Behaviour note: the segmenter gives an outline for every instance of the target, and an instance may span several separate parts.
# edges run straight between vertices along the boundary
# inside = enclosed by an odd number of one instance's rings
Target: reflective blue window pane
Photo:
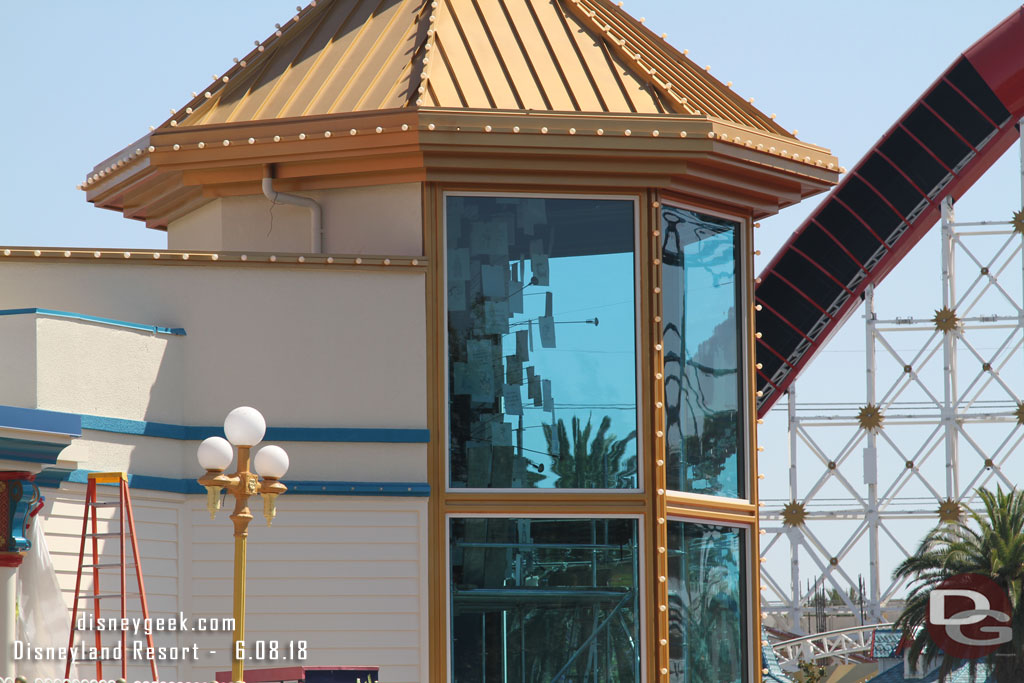
[[[739,223],[690,211],[666,206],[662,210],[663,318],[668,486],[679,491],[738,498],[744,496],[742,456],[742,383],[739,340],[737,263]]]
[[[747,644],[746,601],[745,532],[739,529],[690,522],[668,521],[668,565],[670,633],[670,683],[745,683],[749,681]]]
[[[451,666],[453,683],[521,683],[595,681],[618,683],[639,683],[641,662],[638,524],[634,519],[542,519],[458,518],[450,520]]]
[[[619,200],[449,196],[446,201],[446,229],[450,486],[474,488],[536,488],[613,489],[637,487],[637,406],[634,285],[634,202]]]

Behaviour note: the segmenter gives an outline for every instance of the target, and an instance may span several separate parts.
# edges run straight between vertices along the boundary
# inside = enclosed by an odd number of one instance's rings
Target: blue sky
[[[147,0],[107,0],[97,3],[56,0],[44,3],[12,3],[4,9],[11,31],[0,47],[5,65],[5,106],[0,112],[5,138],[2,177],[10,202],[0,222],[0,242],[11,245],[162,246],[162,235],[110,212],[90,207],[75,186],[92,166],[144,134],[218,74],[294,13],[295,4],[284,0],[183,0],[170,4]],[[914,0],[823,3],[806,0],[693,2],[676,0],[629,0],[623,7],[645,22],[718,76],[791,129],[799,129],[801,139],[830,147],[849,167],[955,56],[1018,5],[1015,1],[999,0],[972,3]],[[767,257],[812,205],[813,200],[765,224],[760,246]]]
[[[4,9],[9,33],[0,45],[5,71],[4,107],[0,111],[4,134],[2,178],[7,203],[0,220],[0,242],[7,245],[138,247],[164,247],[164,236],[118,214],[90,207],[75,186],[95,164],[144,134],[218,74],[294,13],[294,0],[180,0],[174,4],[149,0],[105,0],[95,3],[54,1],[9,3]],[[721,0],[715,3],[674,0],[627,0],[624,7],[698,62],[768,113],[805,140],[831,148],[843,165],[851,168],[901,113],[968,46],[1020,5],[1015,0],[863,0],[856,2]],[[879,289],[879,308],[888,315],[930,314],[937,282],[938,244],[933,231]],[[833,396],[838,386],[850,386],[849,400],[860,400],[863,390],[863,325],[856,316],[825,350],[800,385],[805,397]],[[958,205],[959,219],[1005,219],[1021,202],[1015,147]],[[813,199],[762,223],[757,246],[763,252],[758,270],[817,202]],[[761,439],[768,447],[761,466],[777,477],[786,462],[784,425],[770,417]],[[764,484],[765,493],[784,495],[780,480]]]

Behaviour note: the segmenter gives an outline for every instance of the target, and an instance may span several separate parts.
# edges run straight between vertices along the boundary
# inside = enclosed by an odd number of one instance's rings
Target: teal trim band
[[[136,323],[88,315],[42,308],[24,308],[22,309],[10,309],[0,310],[0,316],[21,315],[27,315],[32,314],[94,322],[112,326],[160,334],[179,336],[187,336],[184,328],[170,328]]]
[[[294,427],[272,427],[267,429],[265,441],[297,442],[364,443],[430,443],[430,432],[426,429],[385,429]],[[97,431],[181,440],[200,440],[213,436],[223,436],[223,428],[208,426],[185,426],[165,423],[86,415],[81,415],[81,428]]]
[[[428,483],[408,482],[357,482],[335,481],[294,481],[284,480],[289,495],[332,495],[355,496],[408,497],[430,497],[430,487]],[[133,474],[128,474],[128,486],[134,489],[160,491],[184,494],[202,494],[206,491],[193,479],[181,479]],[[59,470],[49,469],[37,474],[35,481],[39,487],[58,488],[62,482],[85,484],[88,480],[89,470]]]
[[[0,438],[0,458],[10,460],[48,464],[52,465],[56,463],[59,455],[67,445],[63,443],[55,443],[21,439]]]

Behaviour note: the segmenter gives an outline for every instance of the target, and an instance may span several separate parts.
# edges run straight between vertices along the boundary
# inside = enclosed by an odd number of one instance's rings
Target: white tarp
[[[62,595],[38,514],[31,519],[28,537],[32,545],[18,571],[17,584],[18,608],[18,637],[26,646],[67,648],[70,631],[70,616]],[[44,661],[22,661],[17,664],[17,673],[31,681],[37,678],[64,679],[66,661]],[[72,679],[79,677],[73,664],[69,675]]]

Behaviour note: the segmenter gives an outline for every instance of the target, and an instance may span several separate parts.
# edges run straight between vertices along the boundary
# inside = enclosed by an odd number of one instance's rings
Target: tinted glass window
[[[744,553],[744,530],[690,522],[668,521],[669,552],[670,682],[675,683],[744,683],[749,680],[746,629],[746,577]]]
[[[742,438],[740,351],[739,343],[737,259],[739,234],[739,223],[672,207],[663,208],[662,244],[663,326],[665,369],[665,398],[668,477],[669,487],[686,492],[732,497],[744,496],[739,454]]]
[[[451,487],[612,489],[637,487],[637,405],[634,285],[634,202],[616,200],[449,196],[446,205],[450,483]]]
[[[592,681],[631,683],[640,681],[640,631],[639,556],[636,519],[495,519],[472,518],[450,520],[451,624],[451,666],[454,683],[535,683],[545,681]]]

